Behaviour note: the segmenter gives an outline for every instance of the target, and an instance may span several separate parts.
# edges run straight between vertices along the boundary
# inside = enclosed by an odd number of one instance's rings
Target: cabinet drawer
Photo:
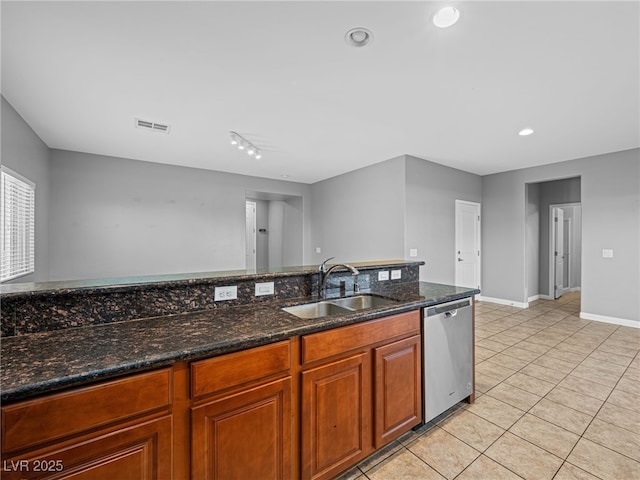
[[[291,362],[290,341],[288,340],[272,344],[191,363],[191,398],[198,398],[212,393],[260,379],[269,376],[289,371]]]
[[[5,453],[45,443],[57,439],[124,420],[170,406],[172,402],[172,370],[169,368],[133,376],[63,393],[54,394],[8,406],[2,408],[2,448]]]
[[[302,337],[302,365],[318,360],[367,346],[403,335],[415,334],[420,332],[420,310],[386,317],[375,320],[307,335]]]
[[[67,480],[128,479],[163,480],[172,478],[172,417],[168,415],[142,423],[91,437],[84,436],[75,441],[66,441],[51,447],[17,455],[2,461],[4,470],[1,474],[2,480]]]

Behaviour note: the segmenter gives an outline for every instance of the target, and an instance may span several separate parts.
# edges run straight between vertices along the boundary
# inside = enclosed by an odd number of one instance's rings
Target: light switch
[[[391,270],[391,278],[392,280],[401,279],[401,270],[397,269],[399,270]]]
[[[389,280],[389,271],[379,271],[378,274],[378,281],[385,281]]]
[[[614,257],[613,250],[611,249],[603,249],[602,252],[602,258],[612,258]]]
[[[322,253],[321,247],[317,247],[316,246],[315,251],[317,254]]]
[[[411,248],[409,251],[409,256],[412,257],[417,257],[418,255],[418,250],[415,248]]]

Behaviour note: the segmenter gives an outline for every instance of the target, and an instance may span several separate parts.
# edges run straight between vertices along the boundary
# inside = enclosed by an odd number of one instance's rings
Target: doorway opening
[[[527,303],[540,299],[552,300],[570,291],[579,291],[581,287],[581,177],[571,177],[562,179],[526,184],[525,197],[525,299]],[[556,223],[561,226],[556,229]]]
[[[251,204],[255,206],[255,241],[251,237],[251,226],[248,219],[246,227],[247,269],[252,269],[256,271],[273,271],[283,267],[301,265],[303,264],[303,197],[265,192],[247,191],[246,196],[247,210]],[[255,264],[250,263],[249,255],[253,240],[255,248]]]

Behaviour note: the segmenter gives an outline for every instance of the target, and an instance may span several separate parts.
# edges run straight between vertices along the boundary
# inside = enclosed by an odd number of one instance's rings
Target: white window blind
[[[0,281],[4,281],[35,272],[35,184],[6,168],[2,166],[1,175],[1,196],[2,204],[0,209],[1,213],[1,258]]]

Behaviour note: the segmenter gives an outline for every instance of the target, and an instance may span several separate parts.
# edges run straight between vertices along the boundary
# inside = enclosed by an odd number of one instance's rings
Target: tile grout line
[[[511,431],[511,428],[520,420],[518,420],[507,429],[490,445],[484,451],[488,450],[491,446],[496,443],[499,439],[503,437],[506,432],[508,432],[520,439],[526,442],[535,447],[540,448],[551,455],[561,460],[561,463],[558,468],[554,473],[552,479],[556,476],[564,464],[567,463],[567,459],[577,444],[583,437],[584,431],[585,433],[588,427],[592,422],[596,415],[592,416],[588,426],[585,429],[571,449],[565,458],[559,457],[553,453],[544,448],[533,443]],[[561,341],[552,346],[547,352],[539,355],[535,359],[530,361],[525,365],[507,377],[498,384],[491,389],[484,393],[488,395],[496,400],[501,401],[500,399],[493,397],[489,394],[490,391],[505,382],[517,373],[521,373],[522,370],[539,358],[544,355],[545,355],[568,339],[574,336],[579,332],[583,330],[591,324],[590,320],[589,323],[587,323],[577,330],[570,335],[569,335]],[[562,379],[555,383],[554,388],[556,387],[565,379],[577,368],[585,361],[588,356],[592,353],[610,337],[614,332],[618,330],[617,328],[614,330],[596,346],[592,348],[590,353],[584,357],[584,359],[576,365],[567,373],[566,373]],[[573,314],[569,314],[550,325],[542,329],[526,338],[526,339],[530,339],[530,338],[538,333],[542,332],[557,325],[561,322],[566,318]],[[542,399],[546,398],[546,394],[540,397],[540,399],[527,410],[523,412],[525,413],[520,417],[520,419],[524,417],[524,415],[530,414],[543,421],[548,421],[541,418],[530,412]],[[536,395],[536,394],[507,383],[510,387],[527,392],[528,393]],[[568,432],[569,431],[560,426],[553,423],[554,422],[548,422],[551,424],[563,429]],[[520,325],[530,320],[526,320],[513,326]],[[505,329],[498,333],[506,332],[509,328]],[[513,346],[518,344],[514,344],[514,345],[507,347],[505,350]],[[519,343],[525,340],[524,339],[517,343]],[[512,407],[517,408],[513,404]],[[504,468],[508,468],[501,464]],[[532,317],[533,319],[538,317]],[[542,314],[538,316],[545,315]],[[498,352],[497,354],[503,352]],[[559,373],[564,373],[563,371]],[[525,375],[527,373],[522,373]],[[574,433],[573,431],[569,433]],[[493,336],[498,334],[494,334]],[[508,356],[508,354],[504,354]],[[514,327],[509,327],[512,328]],[[486,337],[489,338],[491,337]],[[498,340],[493,340],[496,341]],[[544,345],[547,346],[549,345]],[[538,352],[533,352],[536,353]],[[563,359],[558,359],[561,360]],[[603,404],[604,406],[604,401]]]
[[[615,389],[615,385],[611,390],[607,396],[607,399],[603,400],[602,404],[594,415],[591,415],[591,418],[588,424],[585,428],[581,435],[580,434],[578,439],[569,452],[565,458],[558,457],[558,456],[542,447],[538,446],[519,436],[515,433],[510,430],[517,421],[510,427],[492,443],[492,445],[508,431],[513,435],[514,435],[526,442],[537,447],[542,449],[548,453],[555,456],[557,458],[561,458],[562,462],[559,468],[554,475],[554,478],[565,463],[568,463],[579,469],[581,467],[574,465],[567,461],[567,460],[573,451],[580,440],[584,438],[584,434],[593,422],[597,415],[603,407],[607,400]],[[581,327],[570,335],[565,338],[553,346],[543,354],[540,355],[535,359],[531,361],[509,376],[500,382],[499,384],[492,388],[492,389],[505,382],[510,378],[517,373],[521,373],[521,370],[532,364],[536,360],[542,356],[548,353],[559,345],[563,343],[568,339],[576,335],[583,330],[593,324],[593,322],[589,321]],[[590,352],[574,367],[570,371],[564,375],[563,379],[555,383],[554,388],[558,386],[565,379],[575,370],[587,360],[591,354],[595,351],[618,331],[620,327],[618,326],[613,330],[596,345],[592,348]],[[543,395],[535,404],[526,411],[525,410],[525,415],[528,414],[532,415],[541,420],[549,422],[549,423],[558,427],[570,433],[575,433],[568,430],[561,426],[537,416],[533,413],[530,413],[533,408],[543,399],[547,397],[548,391],[547,394]],[[559,324],[563,320],[572,315],[573,314],[569,314],[556,322],[540,330],[535,334],[533,334],[526,339],[528,339],[532,336],[536,335],[538,333],[553,327],[554,326]],[[609,448],[608,447],[597,442],[594,442],[602,447],[631,459],[632,460],[637,462],[638,461],[626,455]],[[631,366],[632,360],[625,368],[624,372],[620,375],[616,383],[616,387],[623,376],[628,370]],[[608,385],[605,385],[593,380],[584,378],[577,375],[578,378],[601,385],[608,387]],[[535,393],[524,390],[510,384],[506,384],[514,388],[517,388],[524,391],[535,395]],[[500,401],[503,401],[496,398],[489,395],[490,397]],[[633,358],[634,359],[638,357],[638,352]],[[497,352],[496,354],[488,358],[491,358],[501,352]],[[550,402],[557,403],[552,400],[546,399]],[[507,329],[500,331],[499,333],[505,332]],[[572,408],[565,405],[559,404],[568,408]],[[516,325],[521,325],[522,323],[526,323],[526,321],[518,324]],[[487,394],[491,389],[484,393]],[[581,392],[575,392],[577,393],[584,394]],[[613,425],[608,422],[605,422],[611,425]],[[590,439],[585,438],[586,441]],[[533,319],[538,317],[532,317]],[[565,361],[559,358],[557,359]],[[510,346],[506,349],[511,348]],[[486,358],[483,362],[487,360]],[[564,373],[563,371],[559,373]],[[522,373],[525,375],[527,373]],[[596,398],[595,396],[591,398]],[[581,412],[577,411],[580,413],[585,413]],[[511,406],[518,408],[512,405]],[[494,334],[493,336],[498,334]],[[511,404],[506,403],[509,405]],[[490,338],[491,337],[485,337]],[[541,316],[544,314],[540,315]],[[498,340],[493,340],[496,341]],[[547,346],[549,345],[544,345]],[[536,353],[538,352],[533,352]],[[553,357],[556,358],[558,357]],[[544,367],[547,368],[549,367]],[[538,379],[541,380],[543,379]],[[596,399],[599,400],[601,399]],[[469,412],[472,413],[474,412]],[[486,447],[489,448],[491,447]]]
[[[486,326],[498,321],[493,327],[502,327],[505,323],[510,325],[496,332],[484,331],[491,334],[480,339],[474,338],[474,344],[494,353],[478,362],[477,355],[474,361],[476,367],[500,354],[513,359],[523,361],[513,353],[504,353],[513,348],[521,348],[537,356],[515,370],[500,363],[501,358],[494,359],[493,363],[514,372],[501,379],[491,376],[490,372],[483,375],[499,382],[485,392],[479,392],[478,399],[484,396],[505,404],[523,413],[506,429],[476,413],[469,410],[471,405],[462,405],[462,402],[451,408],[449,413],[444,414],[425,430],[412,437],[406,444],[399,440],[395,440],[400,448],[393,447],[392,453],[369,467],[366,471],[358,465],[355,472],[360,472],[357,478],[367,479],[376,478],[368,475],[375,468],[383,464],[402,452],[407,451],[416,459],[436,472],[444,478],[449,478],[412,451],[410,447],[422,437],[433,432],[436,428],[451,436],[479,454],[473,460],[451,479],[458,478],[466,471],[481,457],[491,460],[520,478],[521,476],[506,466],[486,455],[486,452],[508,432],[515,437],[532,446],[539,449],[560,460],[560,465],[553,474],[551,478],[555,478],[562,469],[565,464],[598,478],[602,478],[592,472],[572,463],[567,460],[575,449],[579,442],[583,439],[616,454],[620,455],[640,465],[638,461],[616,450],[584,436],[606,404],[631,412],[636,412],[613,403],[608,403],[611,396],[630,369],[639,369],[634,363],[640,356],[640,352],[636,349],[634,357],[620,356],[631,359],[625,365],[591,357],[596,352],[611,355],[620,355],[604,350],[597,350],[612,339],[620,343],[632,343],[628,348],[633,350],[633,342],[624,342],[624,338],[619,338],[622,331],[623,326],[616,326],[613,330],[609,331],[603,327],[592,332],[594,326],[600,326],[597,322],[581,319],[577,315],[579,307],[569,305],[575,301],[570,299],[562,304],[560,309],[549,308],[536,315],[523,319],[518,315],[521,311],[511,310],[506,307],[497,307],[483,313],[494,313],[498,315],[506,311],[510,312],[482,324]],[[578,437],[564,458],[518,435],[510,430],[526,415],[530,415],[553,426]],[[481,451],[457,435],[446,430],[442,425],[447,419],[452,417],[462,410],[467,411],[477,417],[503,430],[498,436]],[[587,382],[611,389],[604,400],[573,389],[562,385],[565,390],[602,402],[592,415],[546,397],[570,376],[582,381]],[[539,416],[530,411],[544,399],[551,403],[590,417],[585,427],[580,434]],[[624,367],[620,374],[603,372],[603,376],[617,375],[615,386],[607,385],[591,378],[573,374],[580,367],[588,369],[587,360],[602,362],[613,367]],[[487,393],[502,384],[511,389],[522,391],[540,398],[532,406],[524,410]],[[524,375],[537,381],[553,384],[552,388],[542,395],[506,382],[516,374]],[[531,375],[522,370],[532,365],[546,369],[562,375],[558,381]],[[557,360],[571,365],[571,369],[566,372],[540,364],[533,363],[546,355],[553,360]],[[563,337],[560,341],[552,345],[537,342],[531,338],[546,331],[554,337]],[[548,324],[541,323],[547,313],[560,310],[565,315]],[[499,352],[477,344],[483,340],[489,340],[505,347]],[[526,341],[547,349],[542,353],[519,345]],[[561,329],[563,322],[570,317],[581,322],[572,326],[577,328]],[[501,335],[506,338],[501,339],[515,342],[509,345],[492,338]],[[523,327],[535,331],[522,339]],[[566,360],[566,357],[577,356],[581,358],[578,362]],[[477,320],[481,320],[483,314],[480,308],[476,310]],[[610,426],[625,429],[605,420],[597,419]],[[514,336],[509,334],[509,330],[520,327]],[[578,343],[565,343],[572,338]],[[526,324],[538,321],[535,327]],[[554,353],[566,354],[565,358],[561,355],[556,357]],[[628,380],[634,382],[633,378],[629,376]],[[511,324],[514,319],[518,319],[516,323]],[[590,344],[595,338],[596,344]],[[625,389],[620,391],[628,393]],[[615,349],[615,343],[611,348]]]
[[[594,440],[584,437],[584,435],[592,424],[606,403],[624,375],[628,370],[630,368],[631,362],[627,367],[626,366],[624,372],[620,376],[614,387],[611,390],[607,397],[597,411],[592,417],[584,431],[580,436],[580,438],[572,448],[567,457],[572,453],[580,439],[584,439],[590,441],[600,446],[616,453],[624,456],[640,464],[638,460],[634,459],[623,453],[613,449]],[[618,327],[613,331],[612,331],[610,335],[605,338],[593,351],[594,351],[600,346],[616,332],[618,331],[620,327]],[[613,426],[617,426],[616,425],[600,420]],[[638,352],[633,358],[634,359],[638,357]],[[619,408],[624,408],[623,406]]]

